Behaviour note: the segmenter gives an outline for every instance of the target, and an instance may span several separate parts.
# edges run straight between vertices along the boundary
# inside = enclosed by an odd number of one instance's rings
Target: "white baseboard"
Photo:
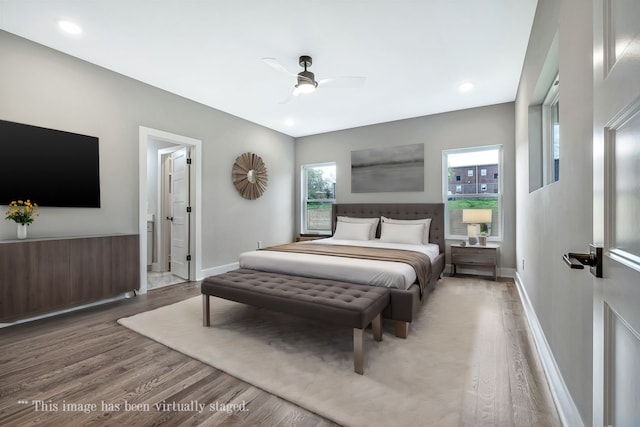
[[[563,379],[552,352],[527,293],[520,276],[516,271],[515,276],[515,283],[522,302],[527,320],[534,339],[538,355],[539,355],[561,421],[564,426],[579,426],[584,427],[584,423],[575,404]]]
[[[205,278],[205,277],[217,275],[239,268],[239,261],[234,263],[228,264],[211,268],[201,270],[199,276],[196,280],[201,280]]]

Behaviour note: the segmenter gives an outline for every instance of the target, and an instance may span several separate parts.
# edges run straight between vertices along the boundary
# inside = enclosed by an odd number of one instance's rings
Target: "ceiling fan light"
[[[295,87],[298,92],[304,94],[308,94],[314,92],[318,84],[315,79],[315,74],[311,72],[306,70],[298,73],[297,84]]]
[[[296,89],[294,92],[294,96],[296,91],[299,93],[304,94],[308,94],[314,92],[317,84],[314,84],[311,82],[305,80],[303,81],[299,81],[299,82],[296,86],[295,85]]]

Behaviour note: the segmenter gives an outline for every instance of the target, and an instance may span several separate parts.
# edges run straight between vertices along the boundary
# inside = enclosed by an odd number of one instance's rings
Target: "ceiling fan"
[[[328,78],[316,81],[314,73],[308,70],[312,63],[312,58],[307,55],[299,56],[299,65],[305,69],[297,74],[288,70],[283,66],[274,58],[263,58],[262,60],[271,67],[288,75],[296,77],[297,81],[291,95],[294,96],[311,93],[315,91],[317,87],[326,88],[361,88],[367,78],[360,76],[345,76]],[[292,98],[290,96],[280,103],[286,103]]]

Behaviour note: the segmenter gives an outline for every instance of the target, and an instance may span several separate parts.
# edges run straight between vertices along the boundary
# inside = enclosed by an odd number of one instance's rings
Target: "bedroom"
[[[203,208],[207,218],[202,227],[201,263],[203,275],[212,274],[220,266],[234,265],[240,252],[254,249],[258,240],[269,244],[291,239],[298,231],[298,170],[304,164],[335,160],[344,169],[351,150],[425,142],[426,183],[441,182],[441,150],[478,145],[469,139],[483,137],[505,149],[505,236],[502,265],[506,275],[518,273],[526,287],[563,382],[570,411],[586,425],[592,424],[592,291],[589,276],[569,271],[560,259],[563,251],[584,251],[592,236],[581,231],[591,228],[592,191],[577,184],[591,181],[591,154],[581,147],[592,138],[591,64],[592,10],[577,1],[539,1],[537,16],[515,103],[511,102],[299,138],[291,137],[171,94],[2,31],[1,35],[0,115],[2,119],[41,124],[88,134],[98,134],[113,147],[100,157],[104,162],[103,207],[100,212],[47,212],[30,231],[35,236],[107,233],[117,231],[139,232],[138,161],[138,125],[214,142],[216,150],[202,152]],[[571,109],[563,135],[563,151],[571,161],[566,163],[567,173],[558,183],[530,193],[526,107],[558,27],[565,32],[559,48],[560,64],[567,82],[563,89],[563,100]],[[258,202],[240,201],[229,185],[228,172],[235,157],[246,150],[261,153],[270,171],[269,189]],[[372,202],[371,196],[351,194],[345,186],[336,188],[339,201]],[[419,201],[441,200],[441,186],[426,185]],[[415,202],[415,194],[386,194],[386,203]],[[5,222],[0,230],[1,239],[12,238],[16,230]],[[558,212],[557,221],[549,221],[546,211]],[[225,225],[242,222],[243,232]]]

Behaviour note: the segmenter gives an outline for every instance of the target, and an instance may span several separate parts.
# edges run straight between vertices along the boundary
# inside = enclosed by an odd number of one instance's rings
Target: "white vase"
[[[21,239],[19,240],[26,239],[27,237],[27,232],[28,224],[17,223],[17,239]]]

